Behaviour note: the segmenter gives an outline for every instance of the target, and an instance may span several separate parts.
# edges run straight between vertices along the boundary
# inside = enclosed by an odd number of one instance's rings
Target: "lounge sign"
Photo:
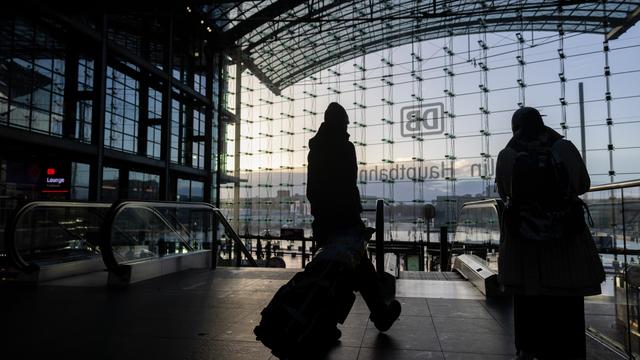
[[[44,178],[44,185],[42,191],[44,193],[64,193],[68,192],[68,182],[67,178],[62,171],[61,171],[56,167],[46,167],[46,175]]]

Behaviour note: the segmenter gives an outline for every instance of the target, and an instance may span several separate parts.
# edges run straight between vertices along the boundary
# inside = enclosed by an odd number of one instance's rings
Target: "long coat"
[[[354,227],[364,227],[361,218],[362,207],[357,182],[358,171],[355,147],[349,140],[349,136],[345,129],[324,122],[320,127],[316,135],[309,142],[308,166],[307,171],[307,189],[306,194],[311,206],[311,213],[314,217],[313,228],[314,237],[321,244],[326,237],[336,231]]]
[[[553,244],[542,244],[510,235],[503,224],[501,233],[498,280],[505,289],[513,293],[532,295],[595,295],[601,292],[600,284],[605,278],[603,267],[589,229],[586,225],[576,235]],[[570,190],[579,195],[586,193],[590,186],[590,179],[584,163],[578,151],[569,140],[559,139],[552,145],[552,151],[562,159],[568,172]],[[510,147],[506,147],[499,154],[496,166],[496,183],[500,196],[506,203],[511,194],[511,182],[513,166],[517,153]]]

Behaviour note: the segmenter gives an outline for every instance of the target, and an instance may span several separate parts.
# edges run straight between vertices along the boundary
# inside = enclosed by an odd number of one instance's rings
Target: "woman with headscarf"
[[[577,197],[589,190],[590,180],[586,167],[578,151],[572,143],[544,124],[540,113],[534,108],[524,107],[517,110],[512,117],[513,137],[499,154],[496,169],[496,182],[500,196],[507,206],[503,216],[499,256],[499,282],[506,292],[513,295],[514,310],[515,344],[520,359],[584,359],[586,355],[584,311],[584,296],[600,294],[600,285],[604,278],[604,270],[582,212],[582,201]],[[529,209],[558,209],[564,207],[559,213],[565,214],[567,221],[557,227],[536,226],[535,216],[528,213]],[[518,162],[533,159],[533,169],[539,169],[538,173],[519,170]],[[552,162],[556,167],[545,173],[544,161]],[[538,215],[552,217],[549,211]]]

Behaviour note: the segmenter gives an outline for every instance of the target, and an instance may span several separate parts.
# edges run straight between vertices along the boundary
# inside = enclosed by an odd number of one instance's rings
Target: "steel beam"
[[[220,193],[220,188],[222,176],[222,172],[221,165],[223,160],[224,138],[224,129],[225,125],[222,121],[222,113],[224,109],[223,100],[223,94],[225,86],[225,80],[223,79],[225,59],[225,55],[221,52],[217,54],[218,59],[217,63],[218,81],[219,79],[218,88],[218,101],[217,105],[218,111],[217,134],[217,139],[216,170],[216,177],[215,206],[219,209],[221,204],[220,199],[221,191]]]
[[[640,6],[638,6],[633,12],[629,14],[622,24],[613,27],[606,35],[606,40],[613,40],[617,39],[640,20]]]
[[[206,174],[205,180],[203,186],[203,200],[208,203],[212,203],[212,197],[213,175],[212,171],[213,149],[213,140],[212,136],[213,130],[213,115],[214,110],[212,101],[210,104],[205,106],[205,116],[204,153],[204,167]],[[208,65],[206,69],[206,89],[205,91],[207,98],[213,100],[213,82],[214,78],[213,73],[213,65],[214,63],[212,55],[206,55],[206,64]]]
[[[90,172],[89,200],[100,201],[103,178],[103,172],[105,120],[106,81],[107,69],[107,58],[108,52],[107,48],[108,28],[108,19],[106,15],[102,15],[99,21],[100,27],[100,35],[99,48],[94,63],[94,95],[92,111],[92,143],[96,148],[96,159],[91,163]]]
[[[161,158],[164,162],[164,167],[160,177],[160,200],[170,200],[170,189],[171,141],[171,133],[172,99],[173,77],[171,73],[173,68],[173,17],[169,17],[167,26],[168,32],[165,48],[165,69],[167,69],[170,76],[165,80],[163,89],[162,108],[163,123],[161,129]]]

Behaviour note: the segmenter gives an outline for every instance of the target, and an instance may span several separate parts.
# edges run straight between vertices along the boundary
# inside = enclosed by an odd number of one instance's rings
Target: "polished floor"
[[[193,270],[131,285],[128,289],[115,291],[106,289],[98,277],[90,281],[60,281],[38,286],[2,286],[2,359],[194,359],[272,359],[269,350],[256,341],[252,330],[259,320],[259,313],[273,295],[296,271],[285,269],[230,269],[220,268],[214,271]],[[400,279],[398,283],[398,295],[403,307],[402,317],[387,333],[379,333],[368,320],[368,310],[359,296],[342,330],[342,339],[325,357],[329,359],[441,359],[452,360],[514,359],[511,306],[508,300],[487,300],[467,282],[458,279],[422,280]],[[588,346],[589,359],[617,359],[591,341]]]

